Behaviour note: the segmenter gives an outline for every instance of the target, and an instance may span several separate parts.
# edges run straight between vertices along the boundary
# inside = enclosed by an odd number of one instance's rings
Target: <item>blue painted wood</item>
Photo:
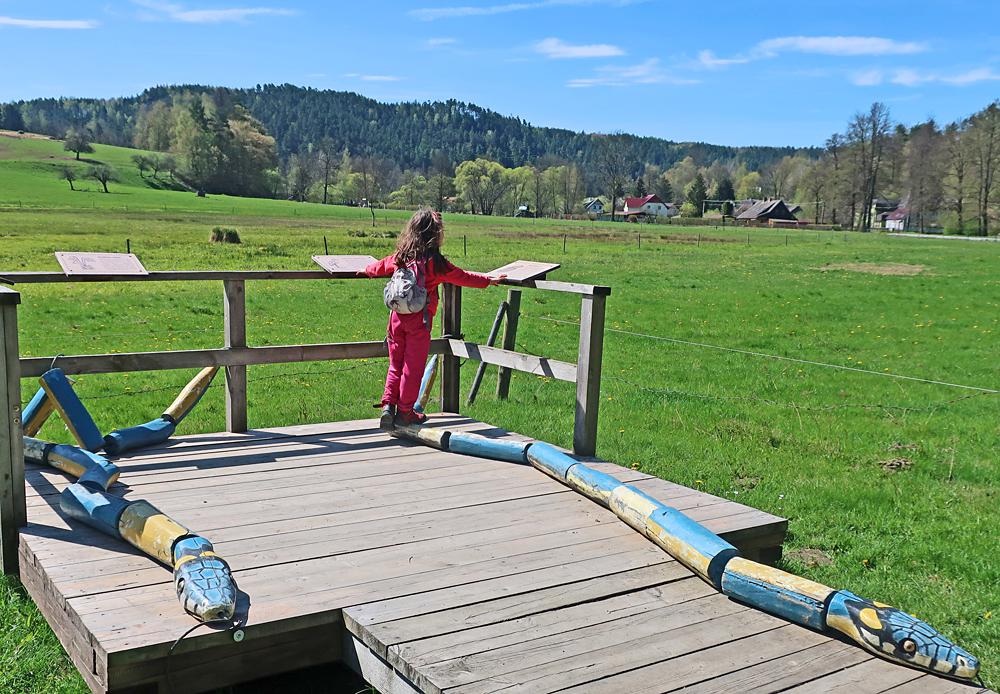
[[[685,544],[705,558],[708,568],[707,577],[717,588],[721,589],[722,576],[726,565],[731,558],[738,555],[738,551],[734,546],[678,510],[670,507],[652,512],[650,517],[651,523],[657,526],[677,540]],[[703,572],[698,568],[698,574]],[[689,564],[681,559],[684,564]]]
[[[595,470],[584,464],[579,463],[567,470],[566,481],[573,489],[598,502],[608,507],[612,491],[624,483],[605,473]]]
[[[824,629],[824,604],[813,598],[781,587],[755,577],[742,574],[728,567],[723,574],[721,582],[721,589],[724,594],[757,608],[819,631]]]
[[[456,453],[518,463],[528,463],[527,454],[529,442],[521,442],[498,440],[463,432],[452,432],[448,444],[450,451]]]
[[[426,365],[423,373],[417,400],[414,406],[414,410],[419,413],[423,413],[430,398],[429,390],[433,385],[438,365],[438,354],[433,354],[430,358]]]
[[[566,474],[570,467],[579,464],[576,460],[549,444],[541,442],[535,442],[530,445],[527,451],[528,460],[536,467],[559,480],[565,482]]]
[[[119,468],[102,456],[74,446],[59,444],[49,449],[47,453],[48,460],[57,455],[66,460],[71,460],[83,466],[86,470],[79,478],[78,482],[89,487],[96,486],[106,490],[119,476]]]
[[[22,420],[23,429],[30,435],[37,433],[41,426],[51,413],[51,405],[47,392],[42,388],[39,389],[24,409]]]
[[[175,423],[161,417],[141,425],[112,431],[104,439],[104,448],[110,455],[120,455],[128,451],[142,448],[163,443],[171,437],[177,428]]]
[[[104,444],[104,439],[90,415],[77,395],[62,370],[55,367],[44,374],[40,379],[43,388],[48,394],[73,435],[83,448],[92,451],[100,450]]]
[[[64,514],[112,537],[121,538],[119,530],[119,521],[123,512],[133,502],[107,493],[102,490],[85,486],[81,483],[75,483],[64,490],[60,497],[60,507]]]

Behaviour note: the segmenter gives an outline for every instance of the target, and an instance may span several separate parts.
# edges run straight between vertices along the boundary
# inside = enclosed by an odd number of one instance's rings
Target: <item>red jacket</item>
[[[440,274],[433,266],[434,262],[427,262],[427,270],[424,282],[428,294],[427,307],[430,316],[435,316],[438,307],[439,301],[437,289],[438,285],[445,283],[477,288],[484,288],[489,286],[490,278],[484,274],[464,271],[446,260],[447,271]],[[391,277],[397,268],[395,255],[391,255],[368,265],[364,270],[364,275],[370,278],[383,277]]]

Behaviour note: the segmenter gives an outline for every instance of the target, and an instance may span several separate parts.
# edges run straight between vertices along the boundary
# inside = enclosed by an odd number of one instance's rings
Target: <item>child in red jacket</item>
[[[399,238],[395,253],[367,266],[363,272],[366,277],[390,277],[399,267],[415,267],[422,276],[427,295],[425,310],[416,313],[402,314],[391,311],[387,331],[389,362],[384,391],[380,405],[381,409],[380,426],[390,430],[394,420],[404,424],[423,424],[427,415],[413,411],[429,350],[431,337],[431,325],[439,303],[437,286],[445,282],[463,286],[481,288],[498,284],[505,276],[493,278],[483,274],[468,272],[456,267],[442,255],[441,250],[444,240],[444,226],[440,214],[424,207],[413,214]]]

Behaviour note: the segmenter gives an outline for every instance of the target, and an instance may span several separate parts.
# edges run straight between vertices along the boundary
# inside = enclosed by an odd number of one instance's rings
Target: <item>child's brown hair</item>
[[[443,223],[439,213],[425,207],[417,210],[407,223],[397,243],[395,255],[397,266],[404,266],[417,260],[425,260],[430,261],[437,272],[442,273],[448,271],[447,262],[440,250],[443,227]]]

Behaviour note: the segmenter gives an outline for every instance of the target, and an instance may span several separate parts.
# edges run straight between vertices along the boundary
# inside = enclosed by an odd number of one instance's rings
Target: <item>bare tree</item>
[[[906,148],[906,178],[909,201],[910,220],[915,221],[921,232],[925,231],[929,215],[937,211],[940,207],[943,195],[943,166],[941,134],[935,122],[932,120],[914,127],[909,134],[909,141]]]
[[[978,216],[977,233],[984,236],[989,233],[989,208],[992,196],[995,191],[997,170],[1000,165],[1000,102],[995,102],[970,118],[966,136],[970,142],[976,184]]]
[[[964,217],[967,180],[970,167],[968,146],[965,140],[965,133],[966,123],[953,123],[947,126],[943,135],[946,177],[944,181],[950,202],[950,206],[957,216],[957,228],[960,233],[964,233],[965,222]]]
[[[332,183],[332,179],[336,176],[340,155],[335,149],[333,139],[327,136],[321,140],[317,150],[317,154],[319,162],[320,177],[322,181],[323,191],[322,204],[328,204],[328,199],[329,188]]]
[[[102,184],[104,194],[109,192],[107,183],[119,180],[114,168],[104,165],[88,167],[86,174],[88,178],[93,178]]]
[[[891,126],[888,108],[880,102],[874,102],[867,113],[857,113],[848,128],[848,137],[856,152],[856,190],[861,206],[859,228],[864,231],[870,231],[872,223],[872,209],[883,157],[885,142]]]
[[[71,191],[75,191],[74,182],[77,178],[77,173],[71,166],[65,166],[60,169],[59,178],[68,182]]]
[[[625,186],[630,179],[630,164],[628,156],[628,150],[624,137],[620,134],[614,134],[601,137],[598,143],[598,149],[596,162],[599,176],[610,199],[612,221],[615,220],[616,201],[625,193]]]

